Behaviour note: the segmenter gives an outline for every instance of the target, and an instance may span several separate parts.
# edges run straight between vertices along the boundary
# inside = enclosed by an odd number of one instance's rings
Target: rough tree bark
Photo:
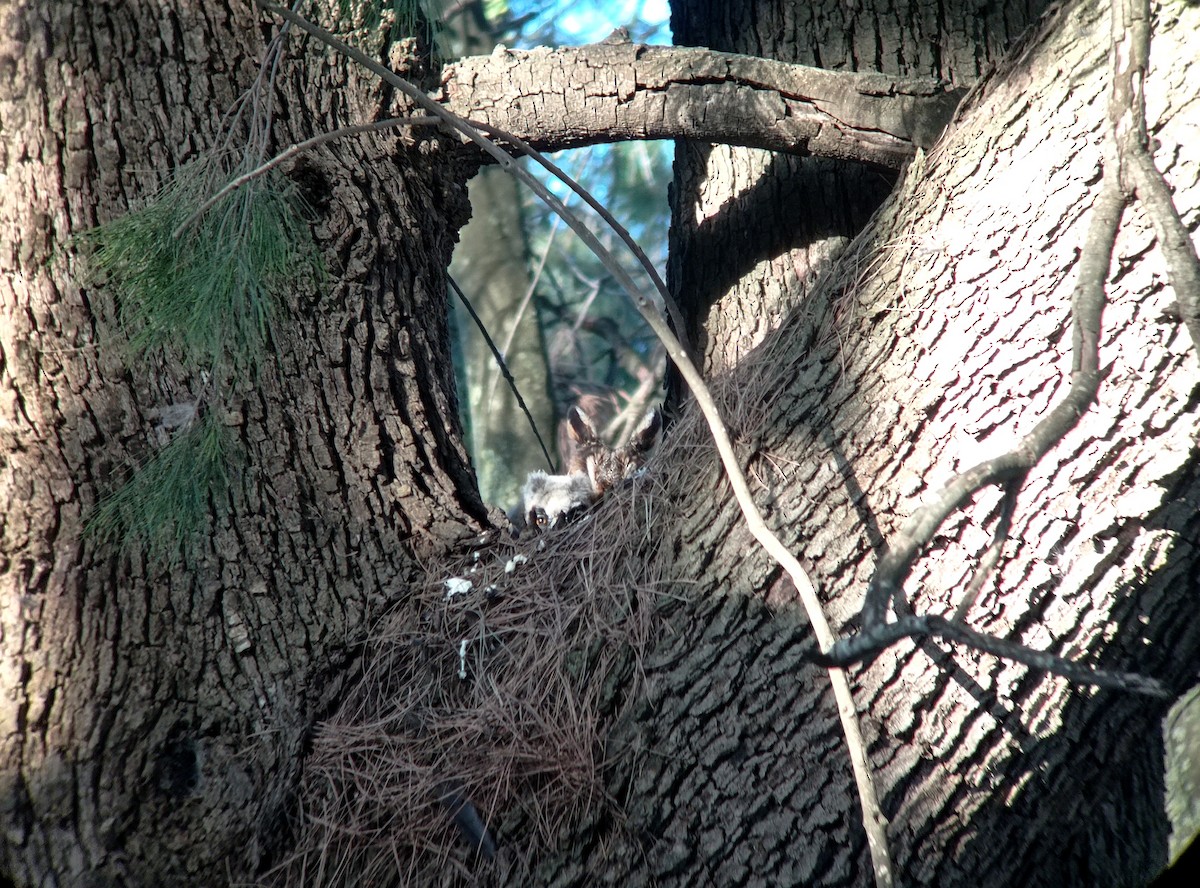
[[[728,146],[681,142],[677,157],[669,281],[689,321],[689,335],[711,371],[734,366],[746,349],[758,343],[807,292],[816,276],[863,226],[891,188],[894,178],[867,167],[824,158],[807,160]],[[919,5],[900,17],[884,4],[807,4],[796,7],[754,0],[730,5],[697,0],[672,4],[675,42],[755,55],[837,71],[903,78],[929,78],[958,87],[973,84],[1046,5],[1040,2],[1005,4],[996,8],[957,3]],[[739,261],[726,262],[712,244],[729,244]]]
[[[145,455],[156,435],[151,411],[192,391],[167,360],[126,370],[101,346],[115,310],[104,286],[85,286],[71,236],[149,197],[154,178],[213,144],[217,117],[255,75],[264,27],[243,5],[131,3],[4,4],[3,276],[0,280],[0,453],[0,630],[4,651],[0,872],[21,884],[220,884],[261,871],[279,845],[313,725],[339,701],[373,617],[395,604],[486,522],[455,427],[442,276],[464,209],[463,170],[437,142],[380,135],[328,145],[290,171],[320,213],[315,227],[332,273],[326,293],[295,294],[262,377],[225,409],[247,453],[227,512],[215,512],[203,548],[189,569],[167,570],[80,539],[81,518],[117,475]],[[957,468],[1009,445],[1063,390],[1072,267],[1096,183],[1106,84],[1107,13],[1080,2],[1057,12],[967,110],[948,142],[914,167],[834,277],[815,277],[832,251],[821,238],[743,240],[714,234],[760,218],[782,238],[795,219],[772,210],[800,194],[771,161],[735,179],[736,200],[698,234],[675,271],[698,319],[720,297],[720,317],[785,317],[781,331],[697,323],[713,371],[729,368],[722,396],[771,519],[812,566],[838,626],[854,614],[878,549],[918,501]],[[628,816],[578,826],[541,862],[543,879],[563,883],[863,884],[870,873],[825,675],[806,660],[809,634],[786,585],[748,542],[695,419],[682,419],[658,467],[646,571],[673,579],[661,616],[669,630],[646,665],[647,688],[612,739],[611,787]],[[1136,884],[1162,861],[1166,831],[1159,803],[1158,702],[1078,688],[981,655],[928,644],[898,646],[855,677],[899,871],[915,884]],[[1101,403],[1029,480],[995,584],[971,618],[977,627],[1182,684],[1194,679],[1200,625],[1186,595],[1197,587],[1197,355],[1179,326],[1148,225],[1129,214],[1114,262]],[[1192,230],[1200,207],[1193,79],[1200,23],[1196,9],[1173,3],[1160,11],[1149,89],[1157,154]],[[392,112],[389,94],[339,59],[302,51],[281,69],[277,143]],[[950,609],[995,520],[996,496],[986,493],[944,532],[910,583],[918,610]],[[877,205],[840,177],[828,201],[850,221],[817,232],[844,243]],[[700,245],[732,257],[716,286],[687,277]],[[751,260],[770,308],[725,295],[731,277],[752,283]],[[596,532],[607,528],[631,490],[594,513]],[[979,59],[1005,40],[982,27]]]
[[[124,369],[114,360],[112,296],[104,286],[89,286],[72,236],[146,202],[168,173],[218,143],[217,121],[256,76],[268,35],[278,28],[245,3],[132,3],[4,3],[2,101],[4,274],[0,279],[0,553],[0,635],[4,644],[0,782],[0,871],[19,884],[104,885],[216,884],[260,868],[279,843],[311,725],[334,703],[366,628],[381,608],[401,595],[418,570],[414,557],[433,558],[486,522],[461,441],[446,330],[445,276],[455,229],[467,216],[462,173],[446,166],[434,142],[401,143],[392,133],[334,143],[302,159],[290,172],[317,211],[316,231],[332,281],[322,294],[294,293],[260,378],[232,403],[212,405],[237,432],[245,457],[227,509],[211,522],[195,562],[174,571],[81,539],[81,523],[103,493],[153,450],[155,408],[195,397],[201,381],[181,379],[167,359]],[[390,95],[344,60],[305,52],[282,65],[275,125],[276,147],[389,110]]]
[[[524,51],[496,50],[490,57],[468,58],[446,67],[443,78],[448,106],[483,122],[500,126],[536,146],[579,147],[606,140],[684,138],[851,159],[883,166],[896,166],[911,156],[913,143],[926,148],[937,138],[961,96],[930,78],[864,74],[852,81],[813,67],[800,68],[747,54],[732,54],[697,48],[648,46],[625,43]],[[561,84],[573,85],[565,94]]]
[[[1108,84],[1109,11],[1081,2],[1056,11],[972,101],[943,145],[914,165],[852,250],[833,268],[829,256],[871,211],[870,192],[824,161],[797,177],[790,160],[684,145],[677,168],[672,279],[712,373],[733,368],[723,383],[726,410],[770,520],[811,566],[834,622],[849,630],[879,552],[906,516],[956,471],[1006,450],[1063,395],[1070,366],[1070,295],[1077,256],[1098,184]],[[648,664],[646,699],[612,740],[614,796],[628,801],[626,821],[573,834],[542,873],[557,884],[577,884],[601,872],[611,884],[866,884],[871,872],[826,675],[805,659],[813,649],[787,580],[756,551],[721,484],[714,490],[715,458],[701,458],[694,418],[685,417],[668,446],[672,467],[660,543],[693,603],[667,609],[669,633]],[[902,644],[856,674],[856,686],[901,883],[956,885],[1144,885],[1165,861],[1167,827],[1162,812],[1161,701],[1077,687],[977,653],[927,642]],[[1181,688],[1194,680],[1200,630],[1191,602],[1197,587],[1197,354],[1180,322],[1146,218],[1138,209],[1126,215],[1113,261],[1102,354],[1107,373],[1099,404],[1028,480],[998,574],[969,622],[977,628],[1098,664],[1142,670]],[[1193,233],[1200,222],[1200,158],[1188,133],[1200,111],[1183,82],[1196,57],[1196,9],[1168,3],[1156,19],[1149,125],[1179,208]],[[991,535],[1000,495],[988,490],[943,529],[907,586],[919,612],[952,613]],[[761,41],[827,48],[829,21],[789,22],[772,3],[737,9],[699,4],[696,21]],[[919,59],[926,43],[908,32],[845,46],[846,60]],[[942,35],[992,33],[980,56],[1010,35],[945,22]],[[676,38],[738,49],[688,29],[676,5]],[[965,44],[941,43],[974,69]],[[879,51],[901,39],[905,52]],[[850,7],[829,5],[834,20]]]

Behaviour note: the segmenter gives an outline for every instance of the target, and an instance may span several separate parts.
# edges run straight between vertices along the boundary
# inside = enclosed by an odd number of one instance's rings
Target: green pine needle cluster
[[[178,365],[181,376],[206,377],[213,388],[204,399],[219,402],[228,396],[228,389],[250,380],[268,353],[273,327],[284,312],[284,296],[307,278],[321,278],[319,255],[300,203],[279,177],[253,179],[198,216],[198,209],[233,175],[217,163],[188,167],[149,205],[94,230],[84,237],[94,277],[102,277],[115,296],[121,345],[131,363],[160,348]],[[171,563],[185,550],[213,506],[225,498],[231,462],[232,436],[215,417],[220,411],[200,408],[200,413],[118,487],[103,498],[87,523],[87,533],[128,550],[142,549],[152,560]]]
[[[192,217],[210,191],[209,176],[202,170],[188,169],[150,205],[93,230],[88,236],[94,270],[105,274],[116,295],[119,321],[132,359],[164,346],[175,349],[187,371],[214,370],[228,363],[234,374],[257,367],[265,351],[270,332],[281,311],[281,296],[305,277],[319,274],[318,254],[297,199],[277,182],[254,181],[231,194],[176,236],[177,229]]]
[[[175,433],[172,440],[135,471],[126,482],[101,501],[85,526],[85,532],[103,542],[119,545],[125,551],[142,550],[155,562],[172,563],[189,550],[208,515],[210,507],[226,500],[230,480],[234,443],[230,431],[209,412]]]
[[[339,0],[337,10],[338,20],[344,28],[369,34],[377,32],[382,24],[388,27],[387,42],[394,42],[403,38],[420,36],[432,43],[439,27],[440,16],[429,14],[422,0]]]

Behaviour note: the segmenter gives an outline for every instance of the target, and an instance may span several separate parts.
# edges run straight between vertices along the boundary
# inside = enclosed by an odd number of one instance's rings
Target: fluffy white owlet
[[[529,473],[522,491],[522,515],[526,526],[541,530],[557,527],[571,520],[590,505],[594,499],[592,485],[587,475],[582,473],[552,475],[539,471]]]
[[[522,490],[520,513],[513,520],[517,532],[527,527],[543,530],[560,526],[573,519],[610,489],[634,476],[655,444],[662,425],[661,413],[657,407],[651,410],[623,447],[616,449],[609,448],[600,440],[590,416],[577,405],[569,410],[564,426],[565,436],[562,442],[567,470],[565,474],[552,475],[539,471],[530,473]]]

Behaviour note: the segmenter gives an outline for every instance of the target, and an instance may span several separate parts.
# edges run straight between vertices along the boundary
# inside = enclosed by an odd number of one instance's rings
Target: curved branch
[[[561,168],[526,142],[513,134],[481,122],[472,120],[468,122],[494,138],[499,138],[512,144],[565,184],[597,213],[606,224],[614,231],[635,257],[659,293],[684,351],[690,356],[691,352],[686,337],[686,328],[681,311],[652,262],[625,226],[610,213],[604,205]]]
[[[465,58],[443,69],[443,101],[455,113],[513,133],[542,151],[624,140],[682,138],[861,161],[897,170],[918,148],[929,148],[945,128],[965,92],[929,78],[899,78],[881,74],[837,72],[699,48],[646,46],[631,44],[596,44],[587,46],[517,51],[500,47],[490,56]]]
[[[1161,682],[1156,679],[1135,673],[1097,669],[1045,651],[1033,649],[1018,642],[975,631],[959,622],[935,615],[909,615],[892,622],[876,624],[859,635],[838,643],[835,655],[814,654],[812,660],[826,666],[848,660],[852,662],[867,662],[891,645],[905,638],[938,637],[965,645],[990,654],[1024,664],[1032,668],[1061,676],[1076,684],[1088,685],[1170,699],[1175,695]]]
[[[912,565],[946,519],[986,486],[1010,482],[1024,475],[1077,424],[1097,396],[1100,380],[1098,345],[1101,313],[1105,300],[1105,284],[1118,225],[1126,203],[1114,164],[1106,173],[1101,193],[1097,199],[1079,262],[1079,272],[1073,299],[1074,325],[1074,363],[1070,388],[1066,396],[1011,451],[977,465],[954,478],[939,494],[910,517],[881,557],[867,591],[862,611],[863,626],[873,626],[885,620],[888,601],[901,594]],[[844,642],[839,642],[836,662],[853,662],[842,657]]]
[[[470,139],[525,185],[564,220],[612,274],[661,342],[689,386],[709,425],[719,455],[749,530],[766,552],[787,572],[796,588],[821,649],[826,651],[835,640],[810,577],[797,559],[767,525],[754,500],[717,406],[702,376],[661,313],[655,307],[649,297],[576,214],[539,181],[466,120],[429,98],[412,84],[314,23],[267,0],[254,0],[262,8],[281,17],[362,66],[441,119],[448,129]],[[831,665],[828,670],[854,774],[877,885],[883,888],[893,885],[892,868],[886,837],[886,823],[874,786],[849,681],[844,669]]]

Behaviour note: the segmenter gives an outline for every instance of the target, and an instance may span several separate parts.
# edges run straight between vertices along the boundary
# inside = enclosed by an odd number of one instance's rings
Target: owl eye
[[[549,518],[544,509],[538,508],[532,511],[531,522],[538,527],[547,527],[550,523]]]

